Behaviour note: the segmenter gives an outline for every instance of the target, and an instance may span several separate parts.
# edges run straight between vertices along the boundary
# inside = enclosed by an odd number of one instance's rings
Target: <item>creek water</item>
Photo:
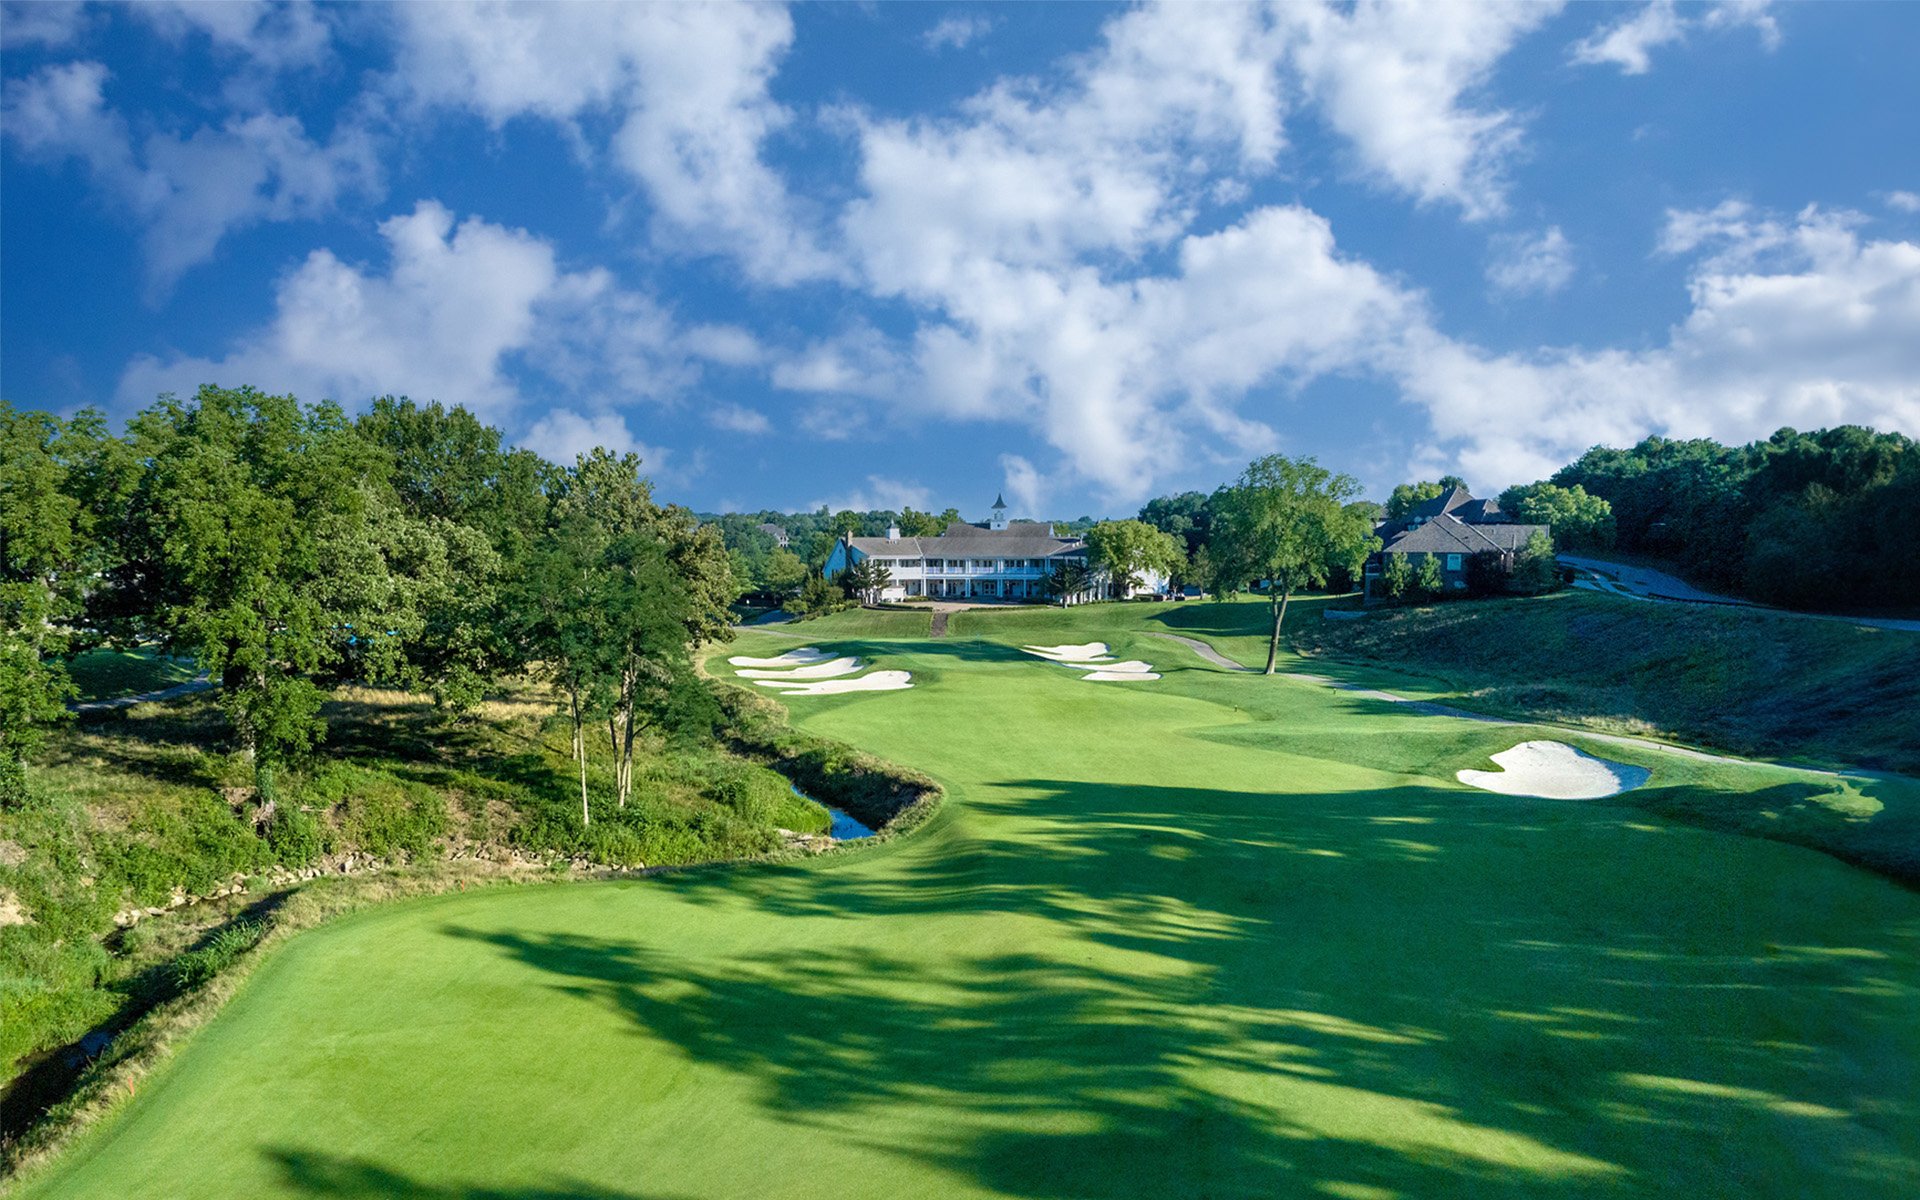
[[[806,794],[795,784],[790,784],[791,790],[797,795],[821,804],[829,811],[831,819],[830,836],[837,840],[852,840],[874,836],[875,831],[841,809],[826,804]]]

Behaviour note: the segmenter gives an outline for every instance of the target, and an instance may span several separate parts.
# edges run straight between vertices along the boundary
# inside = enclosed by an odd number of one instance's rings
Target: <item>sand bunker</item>
[[[1648,769],[1597,758],[1566,744],[1553,741],[1527,741],[1490,757],[1503,771],[1459,770],[1456,778],[1471,786],[1502,794],[1555,799],[1595,799],[1613,795],[1642,786],[1651,775]]]
[[[786,670],[765,670],[743,669],[736,672],[740,677],[767,680],[782,679],[800,681],[829,678],[857,673],[863,666],[861,660],[853,657],[843,657],[812,665]]]
[[[1110,648],[1103,641],[1076,645],[1046,646],[1024,646],[1025,651],[1041,657],[1068,664],[1102,662],[1110,659]]]
[[[836,694],[852,692],[904,690],[911,687],[911,673],[903,670],[881,670],[854,679],[831,679],[812,682],[800,682],[785,680],[755,680],[759,686],[786,689],[781,693],[783,697]]]
[[[813,647],[801,647],[771,658],[757,658],[737,655],[728,660],[731,665],[738,667],[769,668],[792,667],[822,662],[830,658],[829,654]]]
[[[1084,671],[1083,680],[1100,682],[1147,681],[1160,679],[1150,663],[1138,660],[1113,661],[1109,646],[1102,641],[1076,645],[1046,646],[1027,645],[1023,647],[1027,652],[1067,667]]]

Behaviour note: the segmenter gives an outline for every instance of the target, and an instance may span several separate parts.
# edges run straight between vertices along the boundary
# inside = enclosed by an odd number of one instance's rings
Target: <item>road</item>
[[[1861,626],[1920,633],[1920,620],[1813,613],[1773,608],[1737,598],[1704,591],[1674,576],[1655,569],[1581,556],[1560,554],[1557,561],[1578,571],[1574,586],[1609,594],[1644,600],[1708,604],[1751,609],[1777,615],[1842,622]]]

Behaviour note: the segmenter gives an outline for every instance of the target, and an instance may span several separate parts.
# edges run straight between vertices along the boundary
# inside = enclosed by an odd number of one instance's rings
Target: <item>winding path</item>
[[[154,701],[162,701],[206,690],[214,686],[211,680],[204,675],[164,689],[106,699],[72,704],[71,709],[78,713],[105,711],[127,708],[139,703]]]
[[[1208,644],[1200,640],[1169,633],[1146,631],[1148,636],[1169,640],[1180,644],[1193,651],[1205,660],[1232,671],[1251,671],[1252,669],[1227,657]]]

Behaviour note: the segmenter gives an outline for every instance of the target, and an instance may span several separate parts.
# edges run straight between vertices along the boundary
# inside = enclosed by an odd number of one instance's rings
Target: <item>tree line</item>
[[[218,688],[218,705],[252,771],[259,804],[272,806],[275,770],[309,752],[327,733],[320,714],[326,688],[355,682],[431,693],[452,717],[470,710],[498,681],[536,670],[547,680],[569,719],[581,772],[582,823],[590,821],[585,772],[588,738],[606,736],[616,759],[616,798],[623,806],[631,790],[634,737],[649,726],[693,727],[706,698],[692,677],[693,647],[730,636],[728,606],[738,592],[721,535],[684,508],[656,503],[638,457],[596,449],[564,467],[514,447],[465,409],[384,396],[356,419],[334,404],[207,386],[188,401],[165,395],[115,434],[95,410],[65,419],[0,403],[0,803],[26,798],[25,765],[74,695],[64,664],[92,646],[144,647],[192,660]]]

